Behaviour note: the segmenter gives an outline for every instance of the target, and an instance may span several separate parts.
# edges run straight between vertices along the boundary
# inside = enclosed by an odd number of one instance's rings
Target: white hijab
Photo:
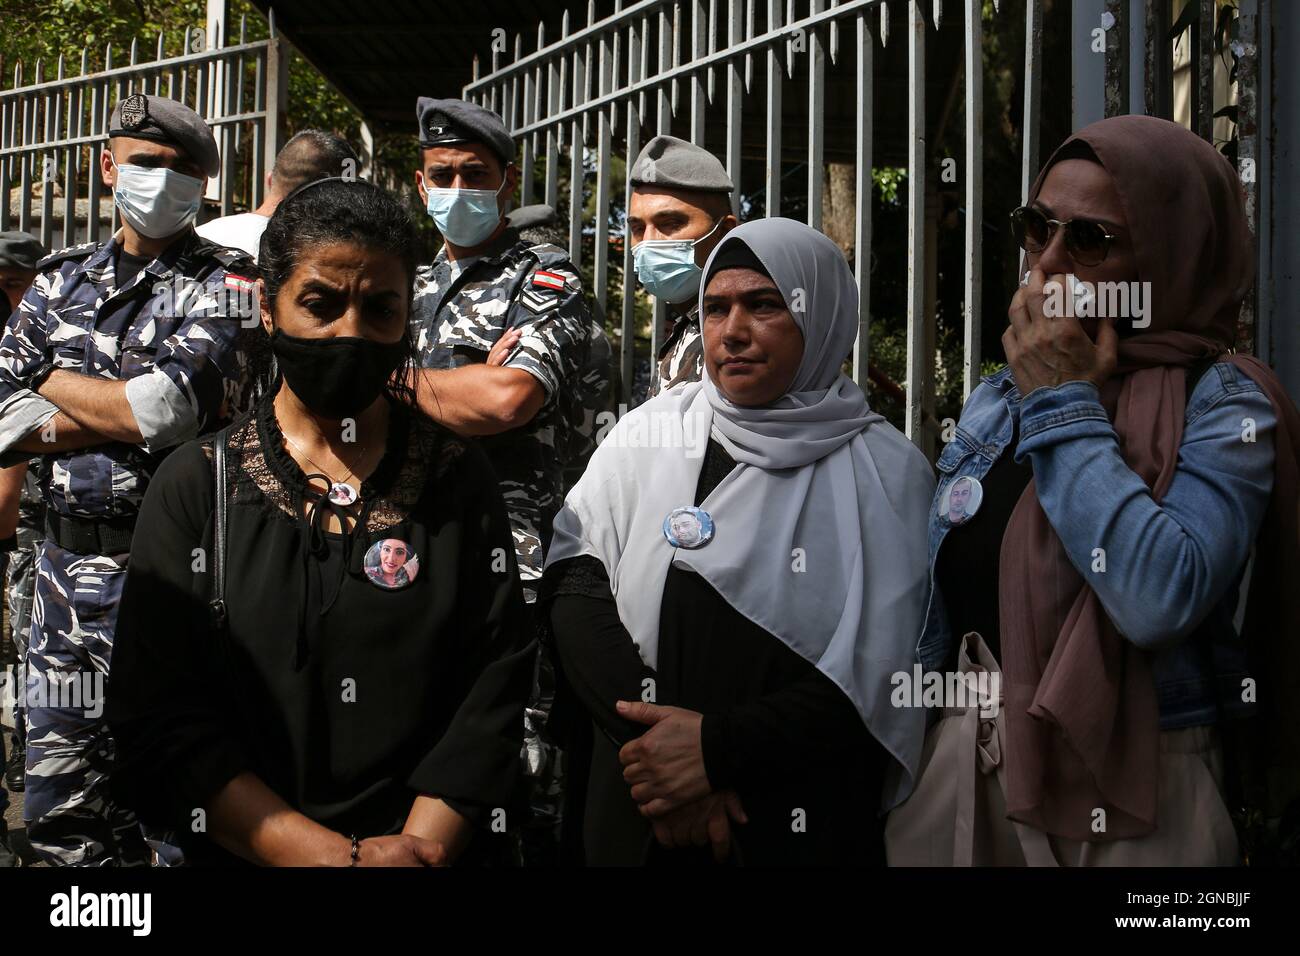
[[[648,666],[656,667],[661,602],[667,571],[673,563],[698,573],[737,610],[815,665],[851,699],[869,730],[897,762],[883,795],[886,810],[910,794],[922,747],[926,719],[921,709],[890,706],[891,674],[911,671],[928,595],[927,516],[935,484],[931,468],[919,451],[869,406],[860,388],[841,372],[858,327],[858,293],[840,248],[821,233],[792,219],[768,218],[740,225],[719,242],[706,264],[700,292],[701,307],[714,260],[733,242],[746,244],[777,284],[804,338],[804,354],[789,393],[768,406],[744,407],[731,404],[709,379],[674,387],[628,413],[606,436],[556,518],[547,564],[582,555],[593,555],[604,564],[621,618]],[[715,537],[698,550],[674,549],[660,530],[670,510],[692,505],[709,434],[739,463],[698,506],[714,520]]]

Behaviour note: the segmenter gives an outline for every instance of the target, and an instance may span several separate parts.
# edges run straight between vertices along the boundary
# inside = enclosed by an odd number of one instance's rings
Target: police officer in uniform
[[[463,100],[419,98],[418,107],[422,168],[416,175],[418,191],[445,242],[431,265],[418,269],[412,321],[422,371],[418,387],[419,406],[427,414],[461,434],[484,437],[482,445],[496,469],[510,515],[525,595],[531,601],[541,575],[543,546],[549,540],[551,519],[561,504],[561,460],[556,449],[563,427],[562,401],[587,357],[594,319],[582,296],[581,280],[564,250],[548,243],[529,243],[504,217],[518,179],[514,142],[497,114]],[[508,329],[519,338],[503,366],[487,365],[487,354]]]
[[[31,569],[33,534],[39,536],[39,523],[35,522],[31,497],[32,475],[25,463],[0,470],[0,556],[9,586],[7,595],[8,645],[14,656],[14,686],[23,687],[23,665],[30,614],[32,583]],[[49,252],[37,238],[20,231],[0,232],[0,299],[6,319],[16,309],[35,277],[37,264]],[[14,693],[12,745],[6,758],[4,734],[0,731],[0,767],[4,771],[0,783],[0,867],[18,866],[17,853],[9,848],[7,826],[4,817],[8,804],[8,792],[22,792],[24,784],[25,749],[22,694]],[[0,662],[6,662],[6,635],[0,635]]]
[[[697,300],[702,267],[714,247],[737,223],[728,197],[735,187],[719,160],[705,149],[670,135],[658,135],[649,141],[636,159],[630,179],[632,190],[628,204],[627,226],[638,279],[649,294],[664,302],[674,325],[656,357],[648,397],[682,382],[700,381],[702,373],[702,345]]]
[[[166,98],[135,93],[115,105],[99,168],[104,181],[112,190],[123,226],[109,241],[68,248],[49,256],[0,339],[0,466],[40,455],[40,488],[46,507],[45,537],[37,557],[31,640],[27,653],[27,751],[25,817],[33,849],[51,864],[100,865],[147,863],[149,851],[133,818],[112,803],[106,783],[112,748],[101,717],[104,685],[110,666],[116,614],[135,517],[151,476],[170,447],[218,427],[248,399],[243,360],[238,349],[242,321],[253,321],[251,263],[244,253],[205,242],[192,229],[208,177],[220,171],[216,142],[203,120],[188,107]]]
[[[444,241],[433,263],[417,271],[412,319],[420,370],[416,388],[420,410],[460,434],[478,437],[495,469],[510,517],[525,598],[534,602],[553,519],[563,501],[563,450],[570,419],[565,417],[590,356],[594,319],[583,298],[580,277],[564,250],[552,244],[526,241],[505,217],[519,177],[513,140],[498,114],[464,100],[421,98],[417,102],[421,166],[415,177],[419,194]],[[558,844],[559,769],[555,752],[543,744],[540,734],[553,686],[549,665],[543,660],[526,727],[525,772],[533,779],[533,815],[523,834],[523,855],[528,863],[549,863]],[[499,365],[488,361],[489,354],[506,333],[513,344]]]
[[[568,427],[565,441],[558,450],[564,465],[564,490],[566,494],[581,476],[595,448],[599,412],[612,410],[611,380],[615,370],[612,357],[612,347],[604,327],[604,317],[598,298],[593,303],[593,319],[586,361],[579,371],[575,389],[566,396],[565,416]],[[533,204],[512,210],[507,215],[508,224],[518,231],[521,238],[533,245],[548,243],[560,248],[567,240],[556,210],[548,204]],[[511,337],[504,342],[508,345],[515,340]]]

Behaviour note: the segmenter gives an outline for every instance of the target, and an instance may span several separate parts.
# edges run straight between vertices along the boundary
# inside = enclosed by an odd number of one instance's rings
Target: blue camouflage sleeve
[[[574,381],[580,371],[591,332],[592,316],[582,294],[581,280],[571,265],[566,263],[542,263],[525,278],[507,316],[507,326],[521,330],[520,341],[505,366],[526,370],[541,382],[547,401],[551,401],[563,383]]]
[[[7,452],[13,444],[44,424],[58,412],[57,406],[27,388],[28,379],[45,359],[48,343],[45,302],[62,281],[62,275],[56,270],[38,275],[7,322],[0,343],[0,452]],[[10,465],[31,455],[16,453],[17,457],[11,462],[0,455],[0,467]]]
[[[38,274],[16,309],[5,324],[3,336],[0,340],[0,400],[8,399],[14,392],[26,388],[26,381],[45,358],[47,339],[45,303],[53,281],[57,281],[57,274]]]
[[[150,370],[127,381],[127,397],[148,451],[155,451],[215,430],[221,422],[226,395],[236,389],[244,371],[237,346],[247,290],[240,285],[247,280],[231,275],[232,287],[228,288],[226,269],[216,269],[203,280],[186,283],[178,301],[165,307],[175,307],[182,318],[178,327],[159,344]]]

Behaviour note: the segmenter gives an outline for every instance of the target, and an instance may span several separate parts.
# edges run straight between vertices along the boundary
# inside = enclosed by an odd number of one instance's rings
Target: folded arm
[[[1212,366],[1193,393],[1173,481],[1161,501],[1156,502],[1145,482],[1126,462],[1119,440],[1092,383],[1073,382],[1054,388],[1039,388],[1022,400],[1018,458],[1031,457],[1040,502],[1076,569],[1091,586],[1121,633],[1137,645],[1149,649],[1169,646],[1192,631],[1230,587],[1246,561],[1271,494],[1276,417],[1270,402],[1257,388],[1246,384],[1230,366]]]
[[[539,381],[531,374],[520,369],[479,364],[473,364],[453,369],[422,369],[414,371],[412,385],[415,390],[417,406],[424,414],[459,434],[470,437],[492,435],[520,427],[532,420],[545,402],[545,393]]]
[[[82,427],[61,440],[79,443],[64,446],[71,449],[113,440],[139,445],[144,440],[127,395],[128,382],[85,375],[63,369],[55,369],[37,389],[37,394],[54,404],[65,414],[64,429],[70,422]],[[21,450],[36,451],[51,451],[50,443],[44,441],[37,428],[18,444]],[[60,429],[56,423],[53,434],[58,442]]]

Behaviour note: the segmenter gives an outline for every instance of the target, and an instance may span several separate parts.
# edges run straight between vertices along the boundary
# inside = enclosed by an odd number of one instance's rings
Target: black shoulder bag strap
[[[213,444],[215,479],[214,524],[212,566],[212,585],[209,606],[214,627],[220,634],[225,631],[227,620],[225,600],[225,582],[227,515],[227,430],[223,430],[215,436]]]

